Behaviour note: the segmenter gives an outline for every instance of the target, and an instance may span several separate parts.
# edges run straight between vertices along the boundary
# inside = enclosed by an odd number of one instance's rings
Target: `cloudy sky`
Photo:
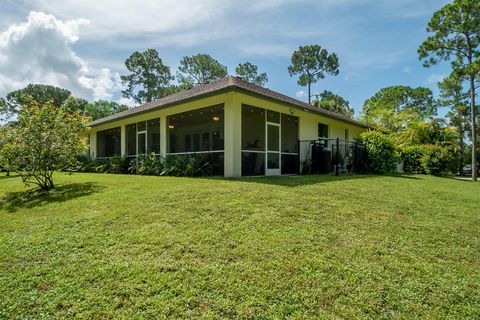
[[[247,0],[230,1],[226,0],[81,0],[0,0],[0,96],[31,83],[46,83],[70,89],[76,95],[90,100],[105,99],[126,102],[121,97],[121,84],[119,76],[127,73],[123,62],[132,52],[153,48],[158,49],[161,59],[175,71],[182,56],[200,53],[208,53],[227,66],[231,75],[238,63],[250,61],[258,65],[260,70],[269,76],[268,88],[306,101],[303,89],[296,84],[296,79],[290,77],[287,70],[292,52],[301,44],[318,44],[339,56],[341,73],[337,76],[329,76],[313,87],[313,92],[332,90],[348,99],[358,115],[364,101],[381,88],[392,85],[426,86],[437,92],[436,83],[449,73],[447,64],[425,70],[418,60],[416,50],[426,36],[425,28],[432,14],[449,1],[443,0]]]

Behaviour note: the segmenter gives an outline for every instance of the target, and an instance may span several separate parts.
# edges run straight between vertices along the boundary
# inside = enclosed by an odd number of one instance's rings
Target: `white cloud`
[[[298,99],[302,99],[306,97],[307,95],[304,90],[299,90],[301,91],[297,91],[295,94],[295,95]]]
[[[406,74],[412,73],[411,72],[411,68],[408,66],[406,66],[402,68],[402,72]]]
[[[368,76],[360,73],[354,72],[348,72],[344,77],[345,81],[351,81],[351,82],[368,80],[369,78]]]
[[[129,107],[133,107],[139,104],[137,103],[136,103],[134,99],[130,98],[121,97],[116,101],[120,104],[123,104],[129,106]]]
[[[40,12],[31,12],[24,23],[12,25],[0,34],[0,97],[8,92],[22,87],[30,83],[41,83],[53,85],[69,89],[76,96],[91,99],[111,99],[114,92],[120,88],[120,82],[119,75],[107,69],[96,70],[89,67],[87,63],[74,52],[72,46],[79,38],[79,28],[88,24],[88,20],[78,19],[63,21],[57,19],[53,16]]]
[[[35,4],[39,9],[50,12],[58,16],[70,18],[83,17],[93,22],[85,31],[91,35],[108,35],[124,33],[146,33],[150,32],[161,33],[168,31],[192,29],[201,24],[213,25],[216,21],[212,17],[222,18],[222,12],[228,8],[236,7],[235,3],[227,1],[217,0],[160,0],[156,1],[146,0],[131,1],[121,0],[85,0],[81,1],[75,0],[41,0]]]
[[[434,74],[436,73],[432,74],[426,79],[424,83],[427,85],[435,85],[439,82],[443,81],[446,77],[446,75],[444,74]]]
[[[240,46],[240,51],[247,55],[252,55],[273,56],[290,56],[291,54],[296,48],[284,44],[264,43],[251,43],[247,46]]]

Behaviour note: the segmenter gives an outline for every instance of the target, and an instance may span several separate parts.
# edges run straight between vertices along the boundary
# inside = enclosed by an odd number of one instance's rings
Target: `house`
[[[259,175],[274,175],[298,173],[301,159],[305,159],[310,146],[299,141],[336,139],[349,140],[361,134],[366,128],[364,124],[337,113],[322,109],[262,87],[249,83],[238,78],[230,76],[210,83],[199,85],[189,90],[173,94],[119,113],[90,122],[90,152],[92,157],[97,158],[119,155],[129,157],[135,157],[140,154],[179,155],[194,153],[208,153],[217,159],[217,172],[227,177],[233,177]]]

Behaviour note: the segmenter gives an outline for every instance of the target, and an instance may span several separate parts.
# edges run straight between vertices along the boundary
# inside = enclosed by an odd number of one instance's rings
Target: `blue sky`
[[[128,102],[120,96],[121,86],[119,75],[125,74],[124,61],[134,50],[157,49],[164,62],[175,72],[181,57],[201,53],[208,53],[227,66],[231,75],[238,63],[250,61],[258,65],[261,72],[266,72],[270,78],[267,87],[290,96],[306,100],[295,78],[290,77],[287,70],[292,52],[302,44],[318,44],[339,56],[340,72],[338,76],[328,76],[313,87],[312,92],[330,90],[345,97],[355,109],[355,114],[359,115],[363,102],[381,88],[392,85],[427,86],[437,94],[437,82],[449,73],[448,62],[426,70],[417,57],[417,48],[427,35],[425,28],[432,14],[448,2],[443,0],[315,0],[274,0],[252,1],[190,0],[133,1],[113,0],[98,1],[54,0],[27,1],[1,0],[0,5],[0,96],[31,82],[52,84],[70,89],[75,95],[90,99],[105,99]]]

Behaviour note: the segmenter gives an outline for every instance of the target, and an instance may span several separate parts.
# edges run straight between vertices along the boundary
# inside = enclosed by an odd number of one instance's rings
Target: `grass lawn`
[[[478,319],[480,315],[480,184],[451,179],[422,176],[359,176],[349,177],[317,176],[285,177],[230,180],[224,179],[153,177],[99,174],[56,174],[57,191],[42,196],[27,191],[18,177],[0,176],[0,318],[194,318],[198,317],[223,318],[437,318]]]

